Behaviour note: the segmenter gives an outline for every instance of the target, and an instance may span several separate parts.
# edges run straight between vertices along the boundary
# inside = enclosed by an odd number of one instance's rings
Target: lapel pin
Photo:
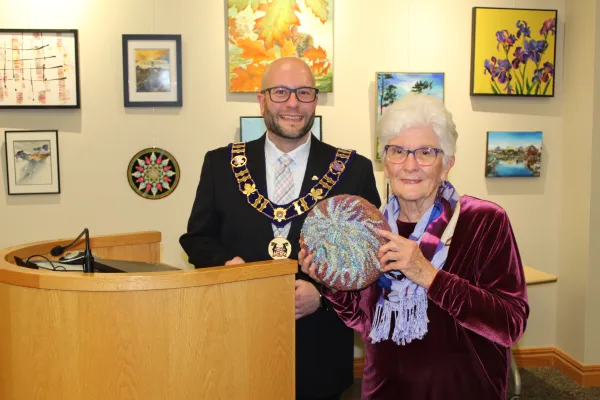
[[[318,177],[315,175],[312,176],[314,177],[310,178],[314,181],[318,180]]]

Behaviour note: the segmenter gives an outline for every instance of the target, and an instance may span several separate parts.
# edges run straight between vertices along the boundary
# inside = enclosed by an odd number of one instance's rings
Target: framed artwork
[[[487,151],[485,177],[540,177],[542,151],[542,131],[489,131],[487,134]]]
[[[134,35],[126,34],[122,36],[123,66],[124,107],[181,107],[183,103],[182,98],[182,62],[181,35]]]
[[[240,119],[240,141],[247,142],[260,138],[265,133],[267,129],[262,116],[242,116]],[[322,141],[322,116],[316,115],[311,130],[312,134],[318,139]]]
[[[316,79],[316,85],[320,92],[332,92],[333,85],[333,0],[229,0],[227,12],[228,22],[228,84],[230,92],[260,92],[261,78],[268,65],[280,57],[293,56],[303,59],[310,67]]]
[[[557,10],[521,9],[474,7],[472,13],[471,95],[520,96],[553,97],[555,84],[555,69],[557,22]]]
[[[408,93],[425,93],[444,101],[445,73],[414,73],[392,72],[376,72],[376,78],[377,86],[376,99],[375,103],[377,108],[375,113],[376,117],[375,122],[377,123],[385,108],[389,106]],[[381,158],[378,139],[376,139],[376,159],[380,160]]]
[[[168,151],[154,147],[144,149],[138,152],[131,160],[127,168],[128,181],[131,188],[135,193],[142,197],[155,200],[169,196],[175,189],[179,183],[180,175],[180,170],[179,165],[175,158]]]
[[[7,173],[8,195],[31,194],[53,194],[60,193],[60,182],[58,136],[58,130],[33,130],[29,131],[5,131],[6,167]]]
[[[78,30],[68,30],[0,29],[0,108],[80,108],[78,49]]]

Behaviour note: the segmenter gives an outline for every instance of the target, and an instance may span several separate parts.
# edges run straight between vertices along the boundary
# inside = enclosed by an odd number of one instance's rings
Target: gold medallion
[[[268,249],[269,254],[274,260],[287,259],[291,255],[292,247],[291,243],[285,238],[281,237],[277,237],[270,241]]]

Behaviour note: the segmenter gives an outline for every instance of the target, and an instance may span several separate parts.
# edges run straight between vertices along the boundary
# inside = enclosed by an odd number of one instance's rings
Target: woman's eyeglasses
[[[436,160],[439,153],[444,151],[440,149],[431,147],[424,147],[411,150],[405,148],[401,146],[393,145],[387,145],[384,147],[387,160],[394,164],[401,164],[406,161],[409,155],[413,154],[417,162],[421,166],[431,166]]]

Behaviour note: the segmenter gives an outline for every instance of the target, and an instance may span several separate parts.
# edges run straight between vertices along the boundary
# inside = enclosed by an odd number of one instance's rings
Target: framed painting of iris
[[[424,93],[435,97],[444,102],[445,73],[414,73],[392,72],[376,72],[377,89],[375,102],[376,106],[375,119],[376,125],[386,108],[408,93]],[[376,145],[376,159],[381,160],[378,139]]]
[[[539,177],[540,175],[542,156],[542,131],[489,131],[487,134],[487,151],[485,177]]]
[[[167,107],[171,106],[182,107],[182,64],[181,35],[123,35],[122,40],[123,56],[124,107]]]
[[[470,95],[553,97],[555,88],[555,67],[557,32],[557,10],[521,9],[474,7],[472,13],[471,76]]]

